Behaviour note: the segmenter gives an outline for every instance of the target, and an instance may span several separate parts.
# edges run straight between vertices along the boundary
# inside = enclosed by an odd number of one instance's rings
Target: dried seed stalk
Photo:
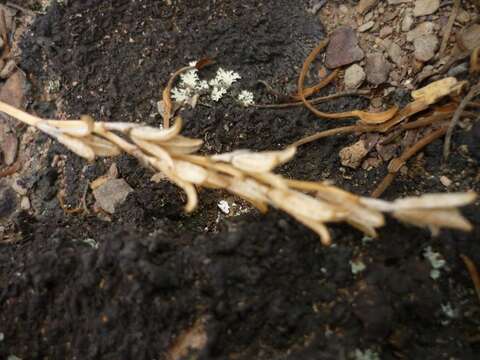
[[[322,183],[289,180],[271,172],[274,168],[288,161],[294,156],[296,149],[291,147],[284,150],[255,153],[247,150],[212,156],[194,155],[203,141],[180,136],[182,119],[178,118],[173,127],[166,129],[157,129],[134,123],[121,123],[95,122],[89,117],[68,121],[44,120],[21,111],[0,101],[0,111],[9,115],[52,136],[77,154],[91,161],[97,156],[114,156],[121,152],[125,152],[137,158],[143,165],[163,174],[168,179],[183,189],[187,195],[186,211],[191,212],[197,207],[198,201],[196,186],[226,190],[243,198],[264,213],[270,205],[286,212],[319,235],[323,244],[329,245],[331,240],[326,223],[344,221],[371,236],[376,236],[376,229],[384,225],[384,212],[391,212],[393,216],[410,223],[435,229],[447,227],[469,230],[471,225],[457,212],[457,207],[471,203],[476,198],[475,194],[452,194],[407,199],[391,203],[383,201],[359,197],[330,185]]]

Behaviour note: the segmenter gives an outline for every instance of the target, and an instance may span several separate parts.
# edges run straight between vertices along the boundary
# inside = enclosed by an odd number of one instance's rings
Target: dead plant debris
[[[203,144],[202,140],[188,138],[181,135],[182,119],[177,117],[172,127],[159,129],[134,123],[95,122],[90,116],[83,116],[77,120],[44,120],[0,102],[0,110],[18,120],[36,128],[51,136],[76,154],[90,161],[97,157],[112,157],[124,152],[136,157],[142,165],[162,174],[185,191],[187,196],[186,211],[193,212],[198,205],[197,186],[215,189],[224,189],[247,200],[262,212],[267,212],[269,205],[281,209],[318,234],[325,245],[331,244],[331,238],[326,223],[344,221],[357,228],[369,236],[376,237],[376,229],[385,223],[383,213],[388,213],[402,221],[429,228],[435,232],[443,226],[469,231],[471,227],[470,223],[462,217],[457,208],[472,202],[477,198],[475,193],[466,193],[427,195],[417,198],[408,198],[391,202],[360,197],[328,184],[290,180],[272,172],[274,168],[290,160],[295,154],[296,148],[292,146],[282,151],[252,152],[246,149],[212,156],[201,156],[195,154]],[[169,86],[163,93],[164,104],[169,97]],[[171,114],[167,110],[163,115],[169,118]]]

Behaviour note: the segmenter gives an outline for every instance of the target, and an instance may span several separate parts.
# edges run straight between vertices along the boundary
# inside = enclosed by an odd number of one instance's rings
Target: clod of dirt
[[[0,182],[0,219],[4,219],[9,217],[16,209],[17,205],[17,198],[15,193],[11,187],[4,182]]]
[[[349,27],[344,26],[336,29],[332,34],[326,52],[325,63],[327,67],[331,69],[350,64],[363,59],[364,57],[364,52],[359,46],[357,37],[355,31]]]
[[[339,152],[340,159],[343,166],[347,166],[354,169],[360,166],[362,159],[368,154],[369,150],[366,145],[364,140],[360,140],[352,145],[344,148]]]
[[[133,190],[124,179],[109,179],[103,184],[94,190],[93,194],[98,204],[102,209],[111,214],[115,213],[115,208],[125,201],[127,197]]]

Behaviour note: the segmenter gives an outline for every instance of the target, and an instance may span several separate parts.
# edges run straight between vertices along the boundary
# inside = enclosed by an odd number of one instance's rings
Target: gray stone
[[[430,15],[434,13],[439,9],[440,5],[440,0],[416,0],[415,3],[414,12],[414,16],[418,17],[421,16]]]
[[[123,179],[110,179],[92,192],[98,204],[102,209],[111,214],[115,213],[115,208],[119,205],[124,202],[127,197],[133,190]]]
[[[403,56],[404,56],[400,46],[397,44],[392,42],[388,49],[388,54],[390,58],[396,65],[401,66],[404,62]]]
[[[409,11],[407,11],[404,16],[402,20],[401,26],[401,30],[404,32],[410,31],[414,23],[414,19],[413,14]]]
[[[423,22],[407,33],[407,41],[412,42],[417,38],[421,36],[432,34],[434,33],[435,25],[433,22]]]
[[[366,75],[367,81],[375,85],[381,84],[387,81],[391,68],[390,64],[385,58],[382,54],[378,53],[376,54],[372,54],[367,56],[366,65]]]
[[[414,40],[414,49],[415,47],[414,55],[417,60],[424,62],[426,62],[430,60],[434,57],[435,53],[439,46],[439,42],[436,36],[432,34],[428,35],[424,35]]]
[[[365,23],[358,27],[358,31],[361,32],[365,32],[371,29],[375,24],[376,23],[372,20]]]
[[[18,148],[18,140],[16,136],[12,131],[8,125],[3,123],[0,123],[0,151],[3,156],[3,163],[8,166],[13,164],[16,160]],[[0,122],[3,122],[4,122],[4,118],[2,114],[0,117]]]
[[[397,5],[399,4],[411,2],[413,0],[388,0],[388,4],[391,5]]]
[[[450,69],[447,74],[449,76],[458,77],[456,76],[462,75],[467,73],[469,69],[469,67],[468,63],[462,63]]]
[[[393,28],[390,26],[384,26],[380,31],[379,36],[382,38],[384,38],[388,36],[393,33]]]
[[[327,49],[325,62],[327,67],[331,69],[350,64],[363,59],[364,57],[364,52],[359,46],[357,37],[355,32],[352,28],[343,26],[336,29],[332,34]]]
[[[360,65],[356,64],[353,64],[347,68],[345,72],[344,79],[345,87],[348,89],[356,89],[362,84],[366,77],[366,75],[363,69]]]

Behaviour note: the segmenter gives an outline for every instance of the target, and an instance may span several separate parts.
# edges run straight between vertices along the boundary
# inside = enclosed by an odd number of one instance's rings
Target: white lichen
[[[200,81],[197,70],[190,70],[180,75],[181,82],[180,85],[182,87],[187,87],[192,89],[196,89]]]
[[[191,91],[188,89],[176,87],[172,89],[171,93],[171,97],[177,102],[181,104],[182,104],[188,101],[191,96]]]
[[[226,200],[222,200],[218,202],[218,206],[219,208],[223,213],[228,215],[230,212],[230,207],[227,201]]]
[[[246,107],[254,105],[254,96],[252,92],[245,90],[244,90],[239,94],[238,99],[238,101],[244,106]]]
[[[221,88],[229,89],[232,85],[235,82],[240,79],[241,79],[241,76],[237,73],[233,71],[229,70],[224,70],[223,68],[219,68],[217,71],[216,76],[214,79],[210,80],[209,84],[214,87]]]
[[[379,355],[375,352],[369,349],[362,351],[360,349],[356,349],[353,355],[353,358],[356,360],[380,360],[380,359]]]
[[[444,267],[446,265],[446,261],[445,261],[440,253],[436,252],[435,253],[429,245],[425,250],[424,253],[424,257],[430,262],[432,269],[430,272],[430,277],[435,280],[439,278],[440,276],[440,269]]]
[[[87,239],[83,239],[81,242],[95,249],[98,249],[99,245],[97,241],[95,239],[89,238],[85,238]]]
[[[60,87],[61,85],[59,80],[51,80],[47,82],[46,89],[49,94],[52,94],[57,93],[60,89]]]
[[[354,261],[350,261],[351,269],[352,274],[356,275],[356,274],[361,272],[365,270],[366,269],[366,265],[360,260],[352,260]]]
[[[226,88],[222,88],[214,87],[211,93],[211,99],[216,102],[220,100],[227,92],[227,90]]]
[[[447,326],[453,318],[454,319],[459,318],[460,312],[458,309],[451,307],[453,306],[449,303],[444,304],[441,304],[441,310],[443,314],[447,319],[441,321],[442,325]]]

